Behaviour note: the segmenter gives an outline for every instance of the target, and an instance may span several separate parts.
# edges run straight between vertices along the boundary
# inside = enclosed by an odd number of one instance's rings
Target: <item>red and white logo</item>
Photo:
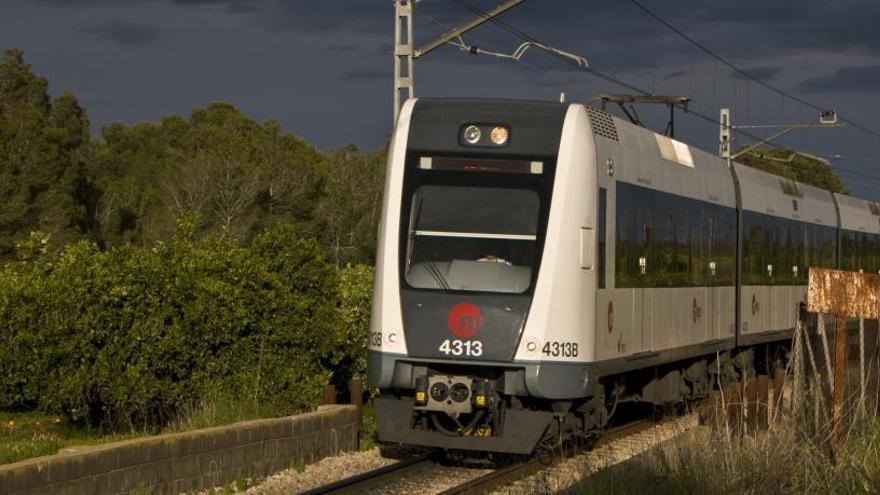
[[[481,328],[483,324],[483,317],[479,307],[470,303],[459,303],[450,309],[447,316],[447,325],[452,334],[459,338],[466,339],[473,337]]]

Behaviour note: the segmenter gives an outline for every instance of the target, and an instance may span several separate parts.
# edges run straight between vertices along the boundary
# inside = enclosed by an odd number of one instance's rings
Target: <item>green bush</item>
[[[151,248],[123,247],[102,251],[87,243],[72,244],[59,255],[47,254],[45,238],[37,236],[19,246],[19,260],[0,269],[0,407],[35,407],[48,412],[61,412],[95,425],[160,428],[186,408],[210,398],[254,402],[264,411],[282,414],[309,409],[318,403],[323,385],[362,372],[372,273],[368,267],[355,266],[338,269],[326,261],[316,241],[299,238],[289,229],[258,235],[248,247],[217,238],[194,239],[194,222],[185,220],[174,239]]]

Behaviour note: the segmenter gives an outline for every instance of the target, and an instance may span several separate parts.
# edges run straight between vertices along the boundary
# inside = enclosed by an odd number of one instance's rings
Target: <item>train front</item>
[[[369,345],[369,379],[381,391],[376,403],[380,441],[482,451],[529,453],[559,425],[559,404],[570,404],[591,394],[586,363],[593,352],[582,321],[591,319],[590,300],[595,300],[595,282],[583,275],[584,255],[593,260],[594,238],[583,235],[595,201],[595,157],[583,107],[554,103],[481,100],[409,100],[401,112],[389,152],[379,238]],[[573,257],[570,271],[555,259],[560,255]],[[551,308],[556,304],[572,306],[584,302],[576,308]],[[573,196],[566,202],[556,195]]]

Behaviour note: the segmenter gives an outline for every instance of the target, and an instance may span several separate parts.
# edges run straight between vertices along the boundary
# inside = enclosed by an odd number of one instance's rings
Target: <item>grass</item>
[[[868,406],[865,414],[859,414],[857,386],[849,379],[843,433],[836,445],[831,440],[829,389],[825,383],[818,387],[813,383],[798,396],[793,391],[781,405],[767,429],[741,431],[723,415],[715,425],[704,425],[676,437],[666,443],[622,464],[587,475],[574,492],[588,494],[676,494],[685,493],[716,494],[800,494],[804,493],[853,494],[880,494],[880,419],[874,406]]]
[[[60,416],[53,416],[35,412],[18,412],[0,411],[0,464],[7,464],[34,457],[54,454],[60,449],[75,445],[89,445],[127,439],[139,436],[137,432],[107,432],[70,423]]]
[[[360,442],[359,447],[361,451],[371,450],[379,445],[378,438],[378,425],[375,408],[374,400],[372,398],[364,403],[362,414],[362,427],[360,435]]]
[[[831,453],[822,445],[802,436],[788,424],[763,433],[726,437],[718,431],[704,426],[678,437],[640,457],[588,477],[578,488],[578,493],[603,494],[679,494],[684,493],[725,494],[880,493],[880,422],[874,420],[858,431],[853,431],[835,453]]]
[[[178,414],[163,428],[158,430],[114,429],[93,428],[85,425],[71,422],[63,416],[56,416],[35,412],[14,412],[0,409],[0,464],[8,464],[35,457],[56,454],[60,449],[77,445],[93,445],[165,433],[174,433],[230,424],[251,419],[277,417],[282,415],[279,411],[267,409],[251,401],[234,400],[215,397],[195,405],[185,408]]]
[[[78,445],[92,445],[165,433],[176,433],[217,426],[255,419],[285,416],[290,411],[280,411],[250,400],[233,399],[217,395],[182,409],[165,427],[155,430],[116,430],[93,428],[67,420],[62,416],[54,416],[36,412],[16,412],[0,409],[0,465],[16,462],[30,458],[54,454],[63,448]],[[379,444],[376,436],[377,424],[373,400],[367,400],[363,410],[363,429],[361,433],[360,450],[370,450]]]

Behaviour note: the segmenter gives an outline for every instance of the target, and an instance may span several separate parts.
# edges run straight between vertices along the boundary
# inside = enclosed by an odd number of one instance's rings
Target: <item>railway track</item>
[[[557,461],[536,458],[491,470],[484,470],[444,465],[438,461],[435,454],[425,454],[316,488],[303,493],[307,495],[378,493],[438,493],[442,495],[466,495],[487,494],[522,480],[553,469]],[[594,449],[611,448],[658,425],[648,420],[638,420],[608,430],[595,444]],[[558,461],[568,461],[572,459],[559,456]],[[573,458],[589,455],[582,453]]]
[[[302,495],[332,495],[355,494],[363,493],[372,489],[387,485],[398,479],[423,472],[433,467],[437,464],[430,458],[430,454],[424,454],[387,466],[369,471],[322,486],[302,493]]]

